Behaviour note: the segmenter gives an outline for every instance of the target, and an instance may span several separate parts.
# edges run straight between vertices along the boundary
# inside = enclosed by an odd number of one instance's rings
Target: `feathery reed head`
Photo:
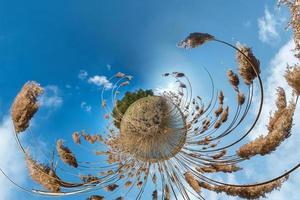
[[[238,47],[239,51],[237,51],[237,61],[239,65],[239,73],[242,77],[245,83],[245,84],[249,85],[253,83],[253,81],[260,73],[260,62],[254,55],[251,49],[251,48],[244,46],[240,44],[237,44],[237,49]]]
[[[78,167],[78,165],[77,160],[75,156],[72,152],[68,147],[64,146],[64,144],[63,140],[58,140],[56,146],[57,151],[60,157],[63,162],[72,166],[76,168]]]
[[[205,43],[214,39],[214,36],[211,35],[207,33],[200,33],[194,32],[196,33],[191,33],[186,39],[181,41],[178,43],[178,47],[183,48],[194,48],[199,46]]]
[[[11,110],[11,115],[13,122],[15,130],[18,133],[25,131],[28,127],[31,119],[38,110],[39,106],[38,102],[37,101],[37,97],[43,93],[43,88],[37,83],[33,81],[31,81],[26,83],[16,97],[13,103]]]
[[[54,170],[47,166],[39,163],[31,158],[27,152],[25,156],[26,163],[29,173],[29,174],[34,181],[41,185],[46,189],[52,192],[60,192],[61,185],[59,177],[56,174]]]
[[[295,92],[299,97],[300,93],[300,65],[292,67],[288,67],[284,76],[287,81],[290,87],[291,86],[294,90]]]

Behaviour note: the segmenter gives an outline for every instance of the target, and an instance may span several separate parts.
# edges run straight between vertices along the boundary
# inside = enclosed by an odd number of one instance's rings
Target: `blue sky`
[[[104,124],[103,113],[100,109],[100,88],[108,82],[104,79],[120,71],[134,76],[133,84],[127,90],[133,90],[139,88],[167,88],[167,83],[161,81],[161,74],[170,71],[183,71],[190,77],[196,94],[207,95],[207,78],[202,68],[207,67],[215,78],[217,86],[221,87],[226,79],[222,78],[228,67],[234,68],[234,52],[214,43],[208,44],[202,49],[187,51],[177,48],[176,44],[191,32],[208,32],[219,38],[235,44],[238,41],[251,47],[261,62],[262,77],[266,82],[268,100],[273,101],[274,88],[276,84],[284,84],[277,72],[284,69],[286,62],[294,62],[290,52],[291,46],[291,33],[285,29],[289,15],[286,9],[277,10],[276,1],[257,0],[247,1],[227,1],[215,0],[207,1],[185,0],[162,1],[156,0],[149,1],[127,0],[101,1],[97,0],[83,1],[40,1],[0,0],[0,116],[2,120],[0,127],[5,133],[10,134],[8,122],[9,109],[15,96],[25,82],[29,80],[36,80],[46,88],[46,96],[43,97],[41,110],[33,122],[33,135],[46,144],[53,144],[57,138],[69,139],[73,131],[84,129],[91,132],[100,132]],[[7,148],[14,144],[11,137],[5,136],[7,143],[3,144],[0,156],[4,161],[0,166],[11,168],[9,163],[22,164],[21,155],[10,155],[8,159]],[[20,199],[45,199],[25,194],[12,187],[2,188],[2,199],[12,199],[16,196]],[[257,158],[248,173],[264,174],[258,166],[281,158],[281,154],[264,160]],[[22,185],[31,186],[32,184],[26,176],[26,171],[20,169],[10,172],[19,179]],[[269,199],[285,199],[280,197],[287,191],[291,196],[296,195],[290,188],[296,183],[291,181],[290,186]],[[256,181],[252,175],[245,176],[237,182]],[[32,145],[32,136],[24,136],[24,141]],[[269,178],[276,175],[276,171],[265,175]],[[207,199],[218,199],[222,196],[211,196]],[[1,177],[0,183],[10,184]],[[285,150],[294,147],[293,141]],[[76,199],[84,199],[87,195],[76,197]],[[59,199],[74,199],[73,196]],[[231,177],[231,181],[236,181],[237,177]],[[272,108],[270,103],[265,108]],[[45,147],[37,147],[36,151]],[[80,155],[80,150],[74,150]],[[263,131],[263,124],[259,126]],[[293,165],[287,163],[288,168]],[[258,179],[264,179],[258,175]],[[83,76],[79,77],[80,72]]]

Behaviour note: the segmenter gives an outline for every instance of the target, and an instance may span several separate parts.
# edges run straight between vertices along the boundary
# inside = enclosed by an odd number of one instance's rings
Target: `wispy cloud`
[[[178,88],[179,88],[177,83],[175,82],[167,82],[169,83],[165,83],[165,87],[159,87],[154,89],[154,91],[155,95],[159,95],[163,93],[164,92],[178,92]]]
[[[269,112],[272,111],[275,106],[276,92],[277,87],[283,87],[287,92],[287,94],[291,94],[291,90],[283,76],[285,72],[287,65],[292,65],[298,62],[296,58],[295,58],[292,50],[295,46],[295,45],[292,39],[284,45],[284,46],[280,48],[278,52],[271,61],[270,64],[268,75],[269,78],[266,81],[264,86],[265,88],[265,94],[264,98],[263,111],[261,115],[261,119],[258,125],[251,135],[252,139],[258,136],[258,134],[263,134],[267,133],[267,129],[266,124],[267,126],[269,116],[270,116]],[[258,97],[255,97],[255,100],[258,100]]]
[[[110,71],[112,67],[110,64],[107,64],[106,66],[108,71],[109,70]]]
[[[248,28],[252,26],[252,21],[250,20],[248,20],[244,22],[243,25],[244,27]]]
[[[88,76],[88,72],[84,70],[80,70],[78,76],[79,79],[81,80],[85,80]]]
[[[277,30],[277,26],[281,23],[279,23],[280,20],[274,15],[270,12],[268,8],[265,8],[264,15],[264,16],[258,19],[259,37],[259,39],[263,42],[268,43],[277,42],[280,37],[280,36]]]
[[[101,86],[102,88],[102,86],[107,89],[111,89],[113,86],[113,84],[108,80],[106,76],[102,76],[96,75],[92,77],[91,76],[88,80],[88,83],[93,84],[97,86]]]
[[[271,61],[270,64],[268,77],[265,82],[265,97],[263,111],[258,125],[255,130],[251,132],[251,140],[261,134],[265,134],[268,132],[266,126],[269,119],[269,112],[273,110],[275,106],[276,92],[276,88],[279,86],[284,88],[287,94],[288,99],[290,99],[292,91],[283,77],[287,64],[292,65],[298,62],[294,56],[294,52],[292,50],[295,46],[293,40],[289,40],[285,45],[280,48],[278,52]],[[300,156],[299,146],[300,138],[299,132],[300,128],[300,112],[299,105],[295,113],[294,120],[295,124],[292,130],[292,135],[283,143],[280,146],[273,154],[264,157],[265,163],[264,173],[261,174],[257,173],[255,168],[252,172],[257,178],[264,179],[267,177],[275,177],[281,174],[286,170],[296,165]],[[300,172],[295,172],[290,176],[289,180],[285,183],[279,191],[275,191],[268,195],[267,194],[268,199],[281,200],[285,200],[287,196],[289,200],[298,200],[299,198],[297,188],[300,184]],[[273,167],[275,163],[277,167]]]
[[[0,166],[11,179],[15,181],[19,184],[24,184],[27,174],[24,160],[22,156],[24,156],[20,152],[16,143],[13,136],[13,128],[11,120],[8,116],[5,116],[0,123],[0,131],[1,135],[0,146]],[[0,175],[0,193],[1,199],[19,199],[15,191],[16,187],[9,182],[1,173]]]
[[[92,108],[92,107],[85,102],[84,101],[80,103],[82,104],[80,106],[84,111],[88,112],[91,112]]]
[[[39,101],[41,106],[43,107],[52,108],[56,108],[62,105],[63,101],[63,98],[61,96],[61,92],[58,86],[53,85],[49,85],[45,87],[44,86],[45,91],[43,95],[40,97]]]

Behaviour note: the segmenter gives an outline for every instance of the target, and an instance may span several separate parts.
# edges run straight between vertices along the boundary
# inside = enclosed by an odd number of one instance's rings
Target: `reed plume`
[[[27,152],[25,155],[25,159],[29,174],[34,181],[41,185],[46,189],[52,192],[60,192],[61,188],[61,183],[59,178],[56,174],[55,171],[46,165],[42,164],[40,164],[36,161],[31,158]]]
[[[185,179],[190,186],[192,188],[198,193],[200,193],[201,189],[197,181],[194,176],[193,176],[191,172],[186,172],[184,175]]]
[[[284,76],[290,87],[292,87],[295,92],[299,97],[300,93],[300,65],[296,65],[293,67],[288,67]]]
[[[238,44],[237,47],[240,51],[237,51],[237,59],[239,66],[239,73],[242,77],[246,85],[248,85],[252,84],[254,79],[256,78],[259,73],[260,75],[260,62],[254,55],[251,49],[251,48]]]
[[[77,168],[78,166],[77,160],[75,156],[72,152],[68,147],[64,146],[64,142],[62,140],[58,140],[56,146],[57,151],[59,155],[59,156],[64,163],[69,164],[69,165],[74,167]]]
[[[43,89],[39,84],[33,81],[28,81],[23,87],[16,97],[12,105],[11,111],[11,115],[16,133],[19,133],[24,131],[28,128],[30,121],[35,114],[38,110],[39,109],[39,105],[37,101],[37,97],[42,94],[44,90]]]

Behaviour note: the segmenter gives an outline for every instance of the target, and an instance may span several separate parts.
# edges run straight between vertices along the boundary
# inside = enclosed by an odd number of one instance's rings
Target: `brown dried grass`
[[[164,190],[164,200],[171,200],[171,195],[170,190],[168,185],[165,185]]]
[[[258,75],[254,72],[256,71],[259,75],[260,73],[260,64],[259,60],[255,57],[251,49],[251,48],[238,44],[237,47],[241,52],[237,51],[237,60],[239,64],[239,73],[242,77],[246,85],[249,85],[253,83],[253,81],[257,76]],[[244,54],[249,58],[247,59],[244,55],[242,54]],[[250,60],[252,64],[252,66],[248,60],[249,59]]]
[[[93,195],[91,196],[86,200],[104,200],[104,197],[102,196],[97,195]]]
[[[41,185],[46,189],[52,192],[60,192],[61,184],[59,177],[56,174],[54,170],[47,166],[43,164],[39,164],[38,162],[34,160],[26,153],[25,158],[26,163],[29,173],[29,174],[33,180]]]
[[[59,156],[64,163],[69,164],[69,165],[74,167],[77,168],[78,166],[77,160],[75,156],[72,152],[68,147],[64,146],[64,144],[62,140],[58,140],[56,146],[57,151]]]
[[[300,93],[300,65],[296,65],[292,67],[288,67],[286,71],[284,76],[290,87],[292,87],[295,92],[299,97]],[[300,56],[300,53],[299,54]]]
[[[280,179],[266,184],[255,186],[244,187],[238,186],[232,186],[216,185],[214,186],[207,183],[201,182],[199,182],[199,185],[204,188],[219,193],[223,192],[231,196],[236,196],[247,199],[258,199],[262,197],[266,197],[266,194],[271,192],[276,189],[279,189],[284,181],[286,181],[288,177],[285,177]]]
[[[132,182],[131,181],[127,181],[124,186],[126,189],[132,185]]]
[[[113,191],[119,187],[117,184],[111,184],[105,187],[106,192],[107,191]]]
[[[154,190],[152,194],[152,200],[158,200],[158,194],[157,190]]]
[[[226,155],[227,151],[225,149],[212,156],[212,158],[216,160],[216,159],[220,159],[221,158],[225,155]]]
[[[192,174],[191,172],[186,172],[184,175],[185,179],[191,188],[193,188],[193,189],[195,192],[199,193],[201,192],[201,188],[198,183],[198,182]]]
[[[99,182],[99,178],[97,176],[89,175],[81,175],[80,178],[84,183],[98,183]]]
[[[240,91],[238,91],[237,97],[238,103],[239,105],[243,105],[245,101],[245,97],[243,93]]]
[[[278,4],[285,5],[288,7],[289,7],[291,14],[290,20],[288,25],[292,28],[294,33],[293,35],[294,41],[296,45],[295,49],[296,53],[295,56],[300,59],[300,1],[298,0],[280,0]]]
[[[78,132],[74,132],[72,135],[72,140],[73,138],[74,143],[79,144],[81,144],[80,136]]]
[[[228,70],[227,73],[228,79],[233,88],[237,91],[238,89],[239,84],[239,80],[238,75],[233,72],[232,70]]]
[[[294,102],[290,102],[290,104],[285,107],[285,95],[284,90],[280,89],[278,91],[278,95],[276,104],[278,109],[274,114],[274,115],[270,117],[268,128],[269,132],[266,136],[261,136],[254,140],[240,147],[237,153],[240,157],[247,159],[258,154],[262,155],[262,156],[270,153],[276,150],[277,147],[286,139],[290,136],[291,128],[292,128],[294,111],[296,106]]]
[[[227,106],[221,115],[220,119],[222,123],[226,122],[228,118],[229,112],[229,107]]]
[[[178,43],[178,47],[182,48],[186,48],[186,49],[190,48],[194,48],[199,46],[205,43],[214,39],[214,36],[211,35],[207,33],[200,33],[194,32],[196,33],[190,33],[190,34],[187,38],[183,40]]]
[[[38,83],[31,81],[26,83],[16,97],[12,105],[11,111],[11,115],[13,122],[15,130],[18,133],[25,131],[28,128],[30,121],[36,112],[38,111],[39,105],[37,101],[37,97],[42,94],[44,90],[43,89]]]
[[[203,167],[199,167],[195,169],[201,173],[212,173],[219,172],[228,173],[232,173],[240,170],[242,169],[234,164],[229,165],[227,164],[211,164],[213,165]]]
[[[223,105],[224,101],[224,95],[223,91],[220,91],[218,96],[218,100],[220,105]]]

